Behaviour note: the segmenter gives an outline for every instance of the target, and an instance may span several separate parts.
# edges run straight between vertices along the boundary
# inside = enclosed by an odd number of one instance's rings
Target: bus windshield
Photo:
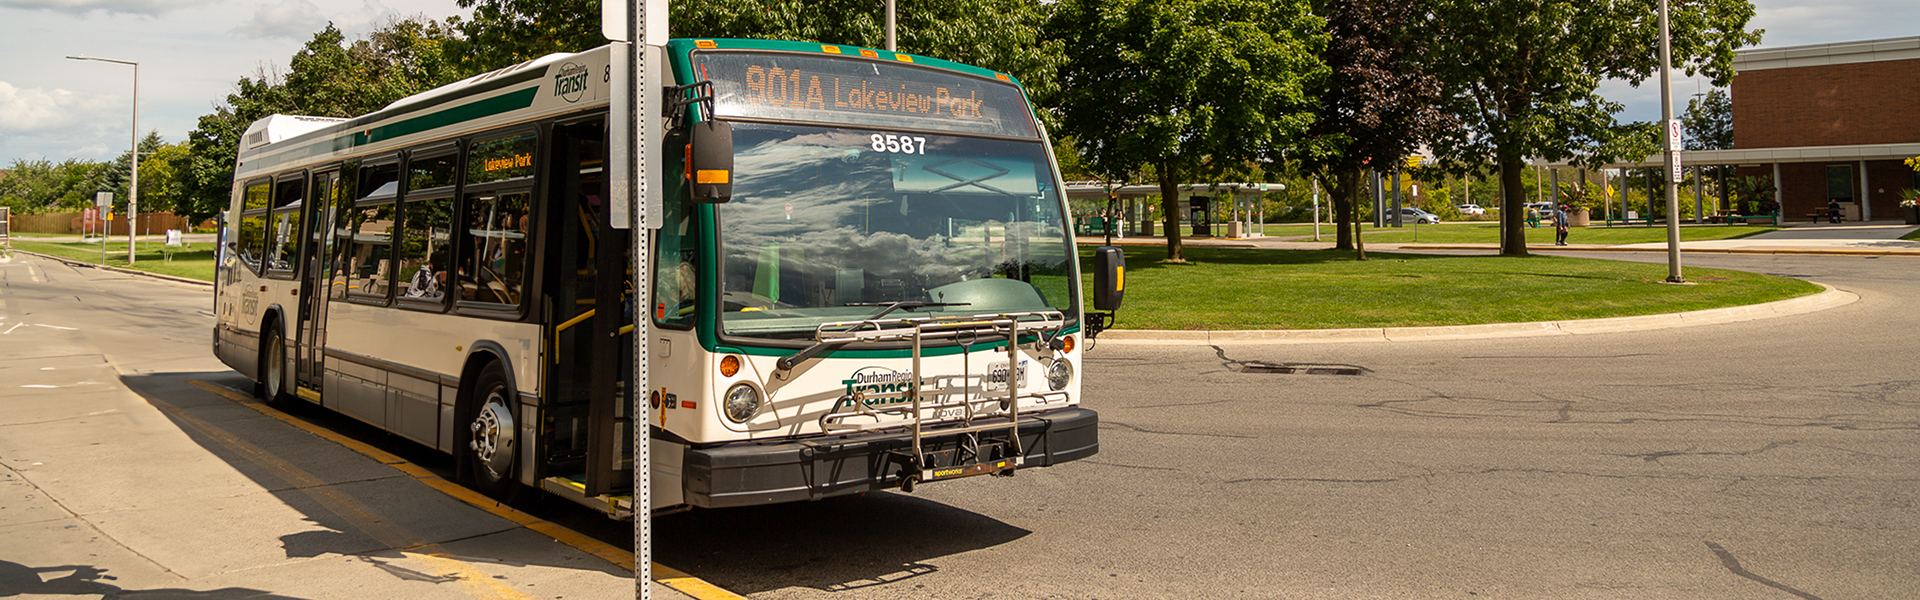
[[[886,318],[938,315],[974,315],[1056,310],[1072,317],[1077,304],[1072,284],[1074,245],[1062,221],[1062,204],[1045,150],[1038,141],[1009,141],[940,134],[735,122],[734,192],[730,202],[718,205],[722,272],[721,333],[729,336],[793,340],[811,339],[820,323],[866,319],[888,310]]]

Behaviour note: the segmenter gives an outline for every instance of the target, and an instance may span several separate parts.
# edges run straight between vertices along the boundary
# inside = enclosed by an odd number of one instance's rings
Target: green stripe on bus
[[[302,147],[282,152],[269,157],[248,161],[247,166],[255,170],[270,170],[282,164],[349,150],[360,146],[450,126],[464,122],[493,116],[530,107],[539,89],[535,86],[464,105],[447,109],[367,130],[316,141]]]
[[[530,107],[538,90],[536,86],[425,115],[374,128],[353,134],[353,146],[364,145],[429,131],[468,121]]]

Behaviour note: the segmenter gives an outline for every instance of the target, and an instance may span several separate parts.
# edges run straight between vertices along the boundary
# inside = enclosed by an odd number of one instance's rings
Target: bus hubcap
[[[480,465],[486,469],[494,480],[503,479],[508,476],[514,453],[514,424],[510,409],[497,393],[490,396],[487,403],[482,407],[471,426],[472,434],[471,448]]]

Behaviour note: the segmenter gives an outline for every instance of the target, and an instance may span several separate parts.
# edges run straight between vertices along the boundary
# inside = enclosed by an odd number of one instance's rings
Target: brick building
[[[1702,161],[1741,165],[1741,175],[1775,175],[1784,219],[1797,220],[1825,208],[1830,199],[1839,201],[1850,220],[1900,218],[1897,206],[1901,190],[1920,186],[1920,177],[1901,161],[1920,154],[1920,37],[1902,38],[1740,51],[1736,56],[1731,91],[1735,151],[1700,152]]]
[[[1810,220],[1825,212],[1829,199],[1839,201],[1848,220],[1900,219],[1898,203],[1902,190],[1920,187],[1920,176],[1902,162],[1920,154],[1920,36],[1778,48],[1747,49],[1736,53],[1731,91],[1734,149],[1682,152],[1684,167],[1734,165],[1740,176],[1768,177],[1776,184],[1775,201],[1780,220]],[[1652,155],[1642,161],[1617,163],[1612,167],[1641,168],[1661,166],[1662,156]]]

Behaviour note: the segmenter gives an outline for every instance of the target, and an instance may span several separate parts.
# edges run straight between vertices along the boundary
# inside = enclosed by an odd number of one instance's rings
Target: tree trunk
[[[1163,220],[1167,244],[1167,261],[1172,262],[1185,262],[1181,241],[1180,222],[1180,212],[1177,175],[1168,163],[1158,164],[1156,170],[1160,185],[1162,198]]]
[[[1526,215],[1526,204],[1525,190],[1522,183],[1522,172],[1526,167],[1519,156],[1502,154],[1497,160],[1500,171],[1502,205],[1500,254],[1510,256],[1527,256],[1525,223]]]
[[[1353,198],[1353,191],[1356,183],[1354,178],[1342,172],[1321,179],[1325,184],[1332,207],[1333,220],[1336,226],[1336,250],[1354,250],[1354,232],[1349,228],[1349,224],[1355,222],[1356,214]]]

